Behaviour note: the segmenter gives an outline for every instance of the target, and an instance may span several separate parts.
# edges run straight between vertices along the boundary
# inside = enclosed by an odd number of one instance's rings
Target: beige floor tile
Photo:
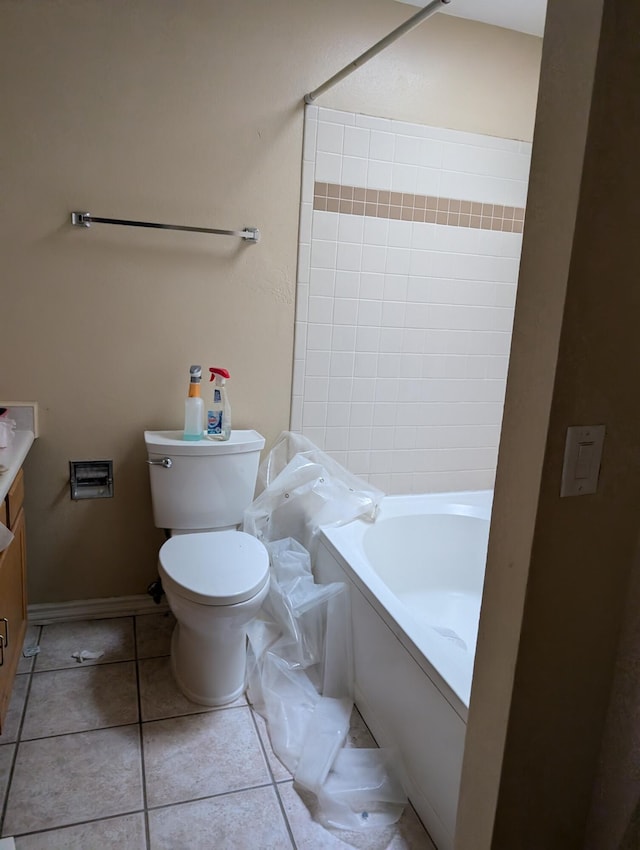
[[[38,645],[41,626],[28,626],[23,644],[23,651],[28,648],[34,647]],[[17,673],[27,673],[32,671],[35,660],[35,656],[25,657],[22,654],[18,664]]]
[[[178,688],[171,672],[169,655],[157,658],[142,659],[138,662],[140,679],[140,696],[142,720],[146,721],[212,711],[222,709],[194,703],[187,699]],[[246,706],[246,699],[243,695],[230,705],[234,706]]]
[[[138,701],[135,662],[123,662],[91,667],[34,673],[21,736],[22,740],[134,723],[138,722]]]
[[[13,835],[70,825],[88,820],[135,812],[142,809],[143,801],[139,730],[136,725],[80,733],[24,742],[19,745],[14,772],[9,792],[3,835]]]
[[[2,812],[4,804],[5,796],[7,790],[12,762],[15,751],[15,745],[11,744],[7,745],[0,745],[0,813]]]
[[[115,661],[133,660],[135,656],[133,629],[133,618],[121,618],[51,624],[43,626],[40,641],[40,651],[36,658],[34,670],[39,671],[81,666],[85,667]],[[81,665],[72,657],[72,653],[84,650],[104,653],[99,659],[83,661]]]
[[[16,850],[146,850],[146,841],[144,815],[141,813],[106,819],[26,836],[19,837],[15,840]]]
[[[398,823],[383,828],[366,831],[357,831],[329,830],[313,819],[310,809],[313,800],[308,800],[306,804],[291,783],[282,783],[278,788],[298,850],[364,850],[436,850],[413,809],[408,805]]]
[[[137,655],[138,659],[165,655],[169,655],[171,637],[175,624],[175,619],[172,613],[168,611],[136,616],[136,637]]]
[[[17,740],[24,711],[29,684],[30,676],[23,674],[15,677],[8,710],[5,719],[2,735],[0,741],[3,744],[13,743]]]
[[[150,837],[150,850],[203,850],[208,847],[217,850],[285,850],[292,845],[273,787],[265,787],[243,791],[195,802],[191,802],[151,811],[149,815]]]
[[[271,782],[248,707],[238,707],[165,720],[154,721],[143,725],[143,744],[148,803],[150,807],[191,800]]]

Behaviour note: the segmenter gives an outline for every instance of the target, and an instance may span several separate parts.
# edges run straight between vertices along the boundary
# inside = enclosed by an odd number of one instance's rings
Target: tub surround
[[[416,493],[493,487],[505,388],[523,228],[531,145],[525,142],[310,106],[305,113],[293,396],[291,423],[345,466],[388,493]]]

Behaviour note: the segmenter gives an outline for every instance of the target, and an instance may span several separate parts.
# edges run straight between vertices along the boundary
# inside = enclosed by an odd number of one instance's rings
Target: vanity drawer
[[[6,504],[6,520],[5,524],[11,529],[14,525],[24,502],[24,477],[22,467],[15,478],[7,494],[5,502]]]

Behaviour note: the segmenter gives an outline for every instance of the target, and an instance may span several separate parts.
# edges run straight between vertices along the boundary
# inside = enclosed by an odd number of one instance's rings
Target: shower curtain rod
[[[432,0],[426,6],[374,45],[316,89],[304,96],[305,103],[310,104],[319,96],[375,56],[389,45],[431,16],[441,10],[443,5],[448,5],[452,0]]]
[[[87,212],[73,211],[71,215],[71,224],[80,227],[89,227],[92,222],[116,225],[191,232],[238,237],[246,241],[257,243],[261,234],[258,229],[248,227],[241,231],[197,227],[191,226],[156,223],[149,222],[96,217]]]

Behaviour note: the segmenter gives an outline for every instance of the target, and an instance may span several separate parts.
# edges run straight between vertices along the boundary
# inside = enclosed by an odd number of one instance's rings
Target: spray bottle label
[[[210,435],[222,433],[222,410],[215,411],[213,410],[209,410],[207,416],[207,433]]]

